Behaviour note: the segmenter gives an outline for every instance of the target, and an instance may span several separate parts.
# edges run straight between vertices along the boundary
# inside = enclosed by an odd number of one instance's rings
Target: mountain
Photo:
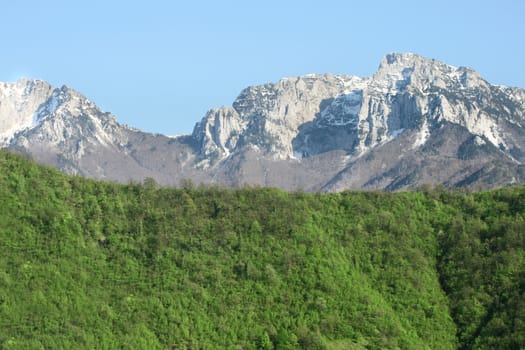
[[[139,180],[149,177],[155,178],[162,183],[170,183],[173,174],[178,174],[186,161],[191,163],[194,156],[191,137],[170,138],[166,136],[147,133],[119,124],[111,114],[102,111],[92,102],[74,90],[66,86],[55,88],[43,81],[22,79],[14,83],[4,83],[0,85],[0,141],[2,146],[27,154],[36,160],[53,166],[67,173],[102,179],[120,181]],[[184,176],[200,178],[192,173],[193,167],[187,167]]]
[[[525,182],[525,90],[490,84],[471,68],[457,67],[409,53],[385,55],[374,76],[366,78],[330,74],[285,78],[276,83],[245,88],[231,106],[210,109],[190,134],[175,138],[145,133],[119,124],[111,114],[103,112],[83,96],[68,87],[54,88],[42,81],[23,80],[0,85],[0,139],[4,147],[30,154],[33,158],[69,173],[124,182],[152,177],[162,184],[176,184],[183,179],[232,186],[247,184],[313,191],[336,191],[352,188],[399,190],[430,183],[453,187],[468,186],[490,188]]]

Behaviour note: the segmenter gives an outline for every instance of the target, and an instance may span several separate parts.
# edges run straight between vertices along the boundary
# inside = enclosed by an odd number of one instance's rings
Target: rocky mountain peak
[[[49,84],[41,80],[31,80],[26,78],[22,78],[15,82],[0,83],[0,146],[6,146],[13,136],[18,132],[36,125],[38,117],[36,113],[39,107],[49,99],[53,92],[53,87]]]
[[[391,91],[402,91],[406,89],[425,91],[433,87],[444,89],[457,88],[471,88],[485,83],[481,78],[478,73],[471,69],[464,67],[455,67],[434,59],[428,59],[412,53],[393,53],[384,56],[377,71],[373,77],[374,81],[383,88],[382,93],[385,92],[385,88]]]
[[[195,128],[193,136],[201,146],[201,155],[215,163],[227,157],[237,149],[248,145],[279,159],[303,158],[336,149],[342,149],[352,156],[358,156],[377,146],[387,142],[407,129],[417,131],[412,147],[416,148],[425,144],[433,128],[446,121],[464,126],[472,133],[486,139],[498,147],[507,143],[502,139],[501,126],[496,125],[497,118],[486,111],[506,98],[501,88],[497,90],[498,98],[490,91],[496,91],[473,70],[465,67],[456,67],[411,53],[391,53],[383,58],[376,73],[370,78],[327,74],[323,75],[315,74],[285,78],[275,83],[249,87],[241,92],[231,107],[211,110]]]
[[[97,119],[115,123],[114,119],[108,114],[103,112],[91,101],[75,90],[65,85],[60,88],[56,88],[41,80],[34,80],[23,78],[13,83],[0,83],[0,145],[7,146],[16,134],[25,130],[29,130],[43,125],[46,120],[51,119],[48,123],[56,123],[67,124],[69,119],[83,117],[93,117]],[[63,132],[59,129],[49,131],[59,135]]]

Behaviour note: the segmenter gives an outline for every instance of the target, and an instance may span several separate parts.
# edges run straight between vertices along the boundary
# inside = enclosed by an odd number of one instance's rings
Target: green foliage
[[[5,152],[0,152],[0,348],[13,349],[84,348],[121,349],[438,349],[518,349],[525,348],[525,188],[519,187],[472,194],[459,194],[439,188],[408,193],[348,192],[329,194],[288,193],[270,188],[230,190],[198,188],[186,181],[181,188],[161,188],[150,178],[139,184],[120,185],[67,176]]]

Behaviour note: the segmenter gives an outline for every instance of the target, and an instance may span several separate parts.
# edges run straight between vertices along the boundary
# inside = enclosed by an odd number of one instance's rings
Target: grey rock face
[[[280,159],[300,158],[319,154],[332,150],[342,149],[352,154],[364,153],[400,134],[405,130],[419,130],[412,146],[416,148],[424,144],[435,127],[446,121],[466,127],[472,134],[483,137],[496,146],[509,149],[515,146],[501,121],[508,121],[521,128],[524,119],[523,90],[505,88],[490,85],[474,71],[464,67],[456,68],[434,60],[429,60],[413,54],[393,54],[385,56],[373,77],[365,79],[350,76],[312,75],[296,78],[285,78],[277,83],[248,88],[241,93],[231,108],[211,111],[198,125],[193,135],[202,145],[202,154],[220,160],[246,144],[256,145],[266,153]],[[213,132],[202,133],[206,127],[213,128]]]
[[[233,104],[233,108],[226,108],[210,111],[196,127],[192,136],[202,144],[201,154],[212,155],[218,160],[224,159],[238,148],[248,145],[256,146],[262,151],[279,159],[287,159],[294,158],[294,150],[291,142],[297,135],[300,126],[313,121],[320,111],[319,107],[325,100],[343,94],[345,90],[345,85],[362,79],[347,77],[338,77],[330,75],[312,75],[303,77],[283,79],[277,83],[248,88],[242,91]],[[231,118],[224,118],[227,114]],[[213,130],[207,133],[204,130]],[[224,140],[230,141],[225,144]],[[208,129],[204,125],[208,124]]]
[[[197,182],[236,186],[250,184],[316,191],[337,191],[350,188],[376,188],[394,190],[414,187],[424,183],[442,183],[448,186],[494,187],[525,182],[525,90],[491,85],[469,68],[452,66],[413,54],[389,54],[383,58],[376,73],[370,78],[330,74],[285,78],[276,83],[245,88],[231,106],[211,109],[195,127],[192,134],[175,139],[141,132],[119,124],[111,114],[100,111],[93,103],[68,87],[55,89],[45,82],[25,80],[0,84],[0,141],[4,147],[14,148],[31,154],[35,159],[56,166],[66,172],[119,181],[138,180],[151,176],[164,184],[177,184],[181,179],[190,178]]]
[[[41,104],[42,104],[51,97],[53,90],[52,86],[42,81],[37,80],[33,81],[25,79],[21,79],[15,83],[0,83],[0,146],[6,146],[17,132],[31,127],[35,125],[39,122],[36,112]]]

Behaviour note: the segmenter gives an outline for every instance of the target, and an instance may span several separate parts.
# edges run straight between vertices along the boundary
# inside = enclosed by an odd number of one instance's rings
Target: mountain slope
[[[0,344],[1,348],[134,349],[199,348],[292,349],[522,349],[525,345],[525,305],[524,301],[525,269],[525,187],[466,194],[428,189],[424,192],[348,192],[325,194],[291,193],[268,188],[231,190],[155,187],[153,183],[121,185],[68,176],[5,152],[0,152]]]
[[[70,173],[123,182],[151,177],[163,184],[176,184],[183,179],[232,186],[249,184],[315,191],[337,191],[349,188],[395,189],[412,188],[425,183],[441,183],[451,187],[468,186],[491,188],[525,182],[525,90],[491,85],[469,68],[452,66],[413,54],[390,54],[384,57],[376,73],[370,78],[341,75],[310,75],[294,78],[285,78],[276,83],[250,87],[242,91],[231,107],[212,108],[195,127],[191,135],[175,138],[145,133],[118,124],[110,114],[102,112],[91,102],[70,88],[54,89],[44,82],[24,80],[0,85],[0,136],[4,146],[30,154],[36,159]]]

